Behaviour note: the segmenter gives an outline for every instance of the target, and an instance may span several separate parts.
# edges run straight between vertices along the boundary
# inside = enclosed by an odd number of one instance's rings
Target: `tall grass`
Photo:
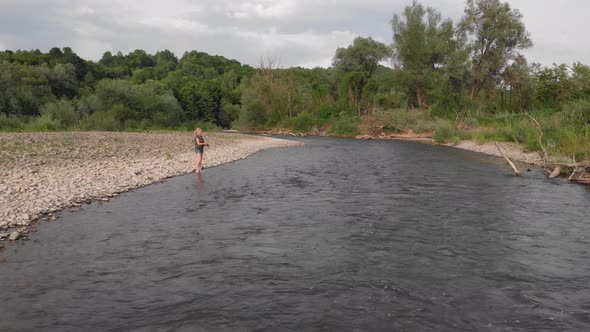
[[[569,156],[575,155],[580,159],[588,158],[590,154],[590,101],[575,101],[564,105],[560,111],[542,110],[530,113],[540,124],[540,130],[536,125],[526,114],[504,114],[480,116],[476,118],[481,127],[475,130],[467,130],[462,134],[470,139],[481,142],[488,141],[497,141],[516,142],[522,144],[528,151],[542,151],[541,143],[549,153],[554,155]],[[543,135],[540,143],[541,130]]]

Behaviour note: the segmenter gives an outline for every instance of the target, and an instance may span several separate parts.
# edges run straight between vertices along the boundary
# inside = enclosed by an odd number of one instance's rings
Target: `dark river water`
[[[590,331],[590,188],[569,184],[563,179],[547,180],[536,170],[516,179],[502,160],[450,148],[407,142],[315,138],[303,140],[307,146],[264,151],[238,162],[206,170],[200,179],[190,174],[124,194],[106,204],[92,204],[77,212],[63,212],[58,222],[44,223],[28,242],[9,247],[0,254],[9,261],[0,264],[0,331],[379,331]]]

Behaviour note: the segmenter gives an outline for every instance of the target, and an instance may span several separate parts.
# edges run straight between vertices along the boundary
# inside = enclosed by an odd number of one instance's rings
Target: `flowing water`
[[[9,261],[0,264],[0,331],[40,330],[57,331],[568,331],[590,331],[590,188],[566,183],[564,179],[548,180],[535,171],[521,178],[513,177],[502,160],[456,149],[406,142],[316,138],[303,140],[307,146],[264,151],[242,161],[206,170],[199,179],[194,175],[181,176],[125,194],[106,204],[92,204],[76,212],[63,212],[59,221],[42,224],[29,242],[11,246],[0,254]]]

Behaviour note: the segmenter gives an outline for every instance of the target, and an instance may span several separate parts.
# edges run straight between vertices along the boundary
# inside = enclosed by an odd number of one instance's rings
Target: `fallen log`
[[[508,158],[505,156],[503,152],[500,148],[497,142],[495,142],[495,145],[498,150],[503,158],[507,161],[514,171],[516,177],[521,175],[521,173],[514,163]]]
[[[555,178],[559,177],[561,174],[561,167],[557,166],[558,167],[555,167],[553,171],[550,173],[548,177],[552,179]]]

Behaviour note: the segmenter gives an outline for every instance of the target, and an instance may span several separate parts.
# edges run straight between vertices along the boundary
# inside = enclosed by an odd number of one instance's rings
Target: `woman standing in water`
[[[193,140],[195,145],[196,159],[196,168],[195,172],[198,174],[202,172],[202,160],[205,146],[209,147],[209,144],[205,142],[203,137],[201,128],[197,128],[194,132],[194,135]]]

